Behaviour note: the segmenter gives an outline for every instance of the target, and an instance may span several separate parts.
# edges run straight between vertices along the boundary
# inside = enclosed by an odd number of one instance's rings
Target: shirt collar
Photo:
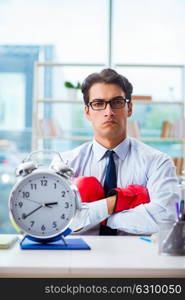
[[[127,136],[122,142],[113,149],[110,149],[114,151],[121,160],[124,160],[128,151],[130,143],[130,140]],[[98,161],[99,161],[103,158],[105,154],[108,149],[103,146],[96,141],[94,137],[93,142],[93,151],[95,156],[97,160]]]

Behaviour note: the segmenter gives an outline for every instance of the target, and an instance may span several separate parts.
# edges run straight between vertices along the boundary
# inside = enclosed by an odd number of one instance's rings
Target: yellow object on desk
[[[17,235],[13,234],[0,234],[0,249],[7,249],[11,247],[18,239]]]

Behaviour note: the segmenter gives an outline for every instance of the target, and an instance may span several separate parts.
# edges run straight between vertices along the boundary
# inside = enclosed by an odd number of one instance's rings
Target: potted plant
[[[67,93],[69,101],[70,100],[76,100],[77,98],[77,93],[78,91],[81,87],[81,85],[79,81],[77,83],[73,83],[70,81],[66,81],[65,80],[64,85],[67,89]]]

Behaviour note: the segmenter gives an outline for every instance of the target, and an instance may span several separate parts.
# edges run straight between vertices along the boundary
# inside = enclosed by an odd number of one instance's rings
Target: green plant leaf
[[[78,81],[76,85],[69,81],[65,81],[64,84],[65,87],[68,88],[80,89],[81,87],[81,85],[79,81]]]
[[[75,87],[71,82],[67,81],[65,81],[64,84],[65,87],[70,88],[75,88]]]
[[[79,89],[81,88],[81,85],[79,81],[78,80],[76,87],[74,88]]]

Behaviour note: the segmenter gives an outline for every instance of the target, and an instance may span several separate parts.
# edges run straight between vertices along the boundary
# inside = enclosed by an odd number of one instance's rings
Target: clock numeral
[[[69,203],[67,202],[65,202],[65,204],[64,208],[69,208]]]
[[[47,230],[46,229],[46,228],[43,224],[41,227],[42,232],[43,231]]]
[[[65,214],[62,214],[61,217],[61,219],[65,219]]]
[[[36,190],[37,188],[37,184],[31,184],[31,190]]]
[[[30,223],[31,225],[29,226],[33,227],[33,226],[35,222],[36,221],[30,221]]]
[[[46,180],[41,180],[40,183],[41,181],[41,186],[47,186],[48,181]]]
[[[64,197],[65,197],[66,192],[65,191],[61,191],[61,196]]]
[[[54,184],[54,189],[58,188],[57,187],[57,184],[55,182]]]
[[[21,208],[23,206],[23,202],[18,202],[19,207]]]
[[[57,226],[57,222],[55,221],[54,220],[52,224],[53,226],[51,227],[56,228]]]
[[[30,194],[29,192],[25,191],[22,193],[24,199],[25,198],[29,198]]]

